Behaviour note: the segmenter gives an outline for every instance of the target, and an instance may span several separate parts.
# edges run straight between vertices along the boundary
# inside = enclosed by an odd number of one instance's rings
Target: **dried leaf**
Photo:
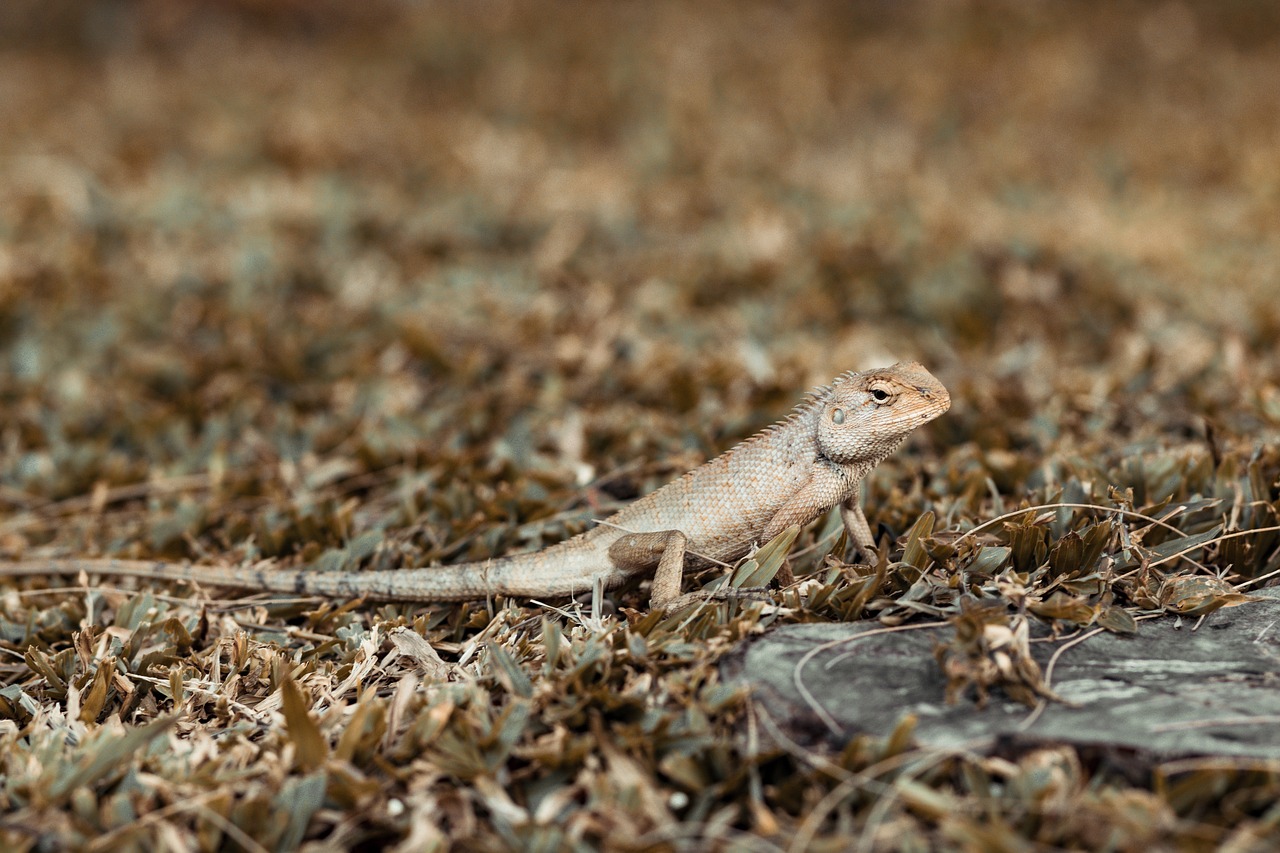
[[[73,790],[91,787],[106,776],[115,773],[123,774],[128,767],[130,759],[138,752],[169,731],[177,721],[177,717],[164,717],[144,725],[125,729],[121,732],[108,729],[101,730],[100,735],[87,744],[82,758],[75,764],[64,769],[49,787],[49,796],[60,797]]]
[[[1101,608],[1096,621],[1098,625],[1114,633],[1133,634],[1137,632],[1138,628],[1137,622],[1132,615],[1122,608],[1112,605]]]
[[[759,549],[754,556],[735,571],[730,581],[730,586],[736,588],[755,588],[767,586],[774,578],[782,566],[787,554],[799,533],[800,528],[794,525],[784,530]]]
[[[1199,616],[1223,607],[1230,607],[1261,600],[1257,597],[1239,593],[1229,584],[1215,577],[1181,575],[1167,578],[1160,588],[1158,596],[1160,605],[1169,611],[1190,616]]]
[[[1055,592],[1047,600],[1029,603],[1028,609],[1037,615],[1045,618],[1065,621],[1081,626],[1085,626],[1093,622],[1095,612],[1093,607],[1083,600],[1062,592]]]
[[[302,777],[290,778],[285,782],[275,800],[275,806],[280,812],[288,817],[288,822],[284,833],[277,845],[279,849],[292,850],[300,846],[313,816],[323,806],[327,779],[325,772],[320,770]]]
[[[490,643],[487,647],[490,659],[493,663],[495,675],[507,691],[522,698],[528,698],[532,696],[533,689],[531,680],[528,675],[503,647],[495,643]]]
[[[402,654],[414,660],[419,666],[425,677],[431,680],[442,681],[448,680],[450,670],[433,647],[424,637],[412,630],[403,627],[394,629],[388,634],[388,638]]]
[[[300,688],[292,678],[286,675],[280,684],[281,700],[281,709],[284,715],[290,741],[294,745],[297,765],[306,773],[322,768],[328,756],[328,745],[317,725],[310,715],[307,703]]]
[[[925,545],[925,541],[933,531],[935,517],[933,512],[929,511],[922,514],[909,531],[902,561],[923,570],[928,568],[930,562]]]
[[[978,575],[992,577],[1009,561],[1011,554],[1011,548],[1003,546],[983,546],[977,557],[972,560],[967,568],[969,572]]]

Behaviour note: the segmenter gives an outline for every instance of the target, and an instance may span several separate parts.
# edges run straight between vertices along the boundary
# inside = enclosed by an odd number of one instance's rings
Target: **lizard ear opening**
[[[839,408],[836,408],[831,411],[831,419],[834,424],[839,425],[843,424],[845,420],[845,413],[843,409]]]

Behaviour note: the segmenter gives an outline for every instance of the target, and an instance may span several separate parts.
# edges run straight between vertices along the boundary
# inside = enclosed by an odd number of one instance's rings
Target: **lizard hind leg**
[[[612,543],[608,550],[609,558],[616,568],[626,571],[654,571],[651,596],[651,608],[662,608],[679,597],[683,575],[687,538],[679,529],[639,533],[626,533]]]

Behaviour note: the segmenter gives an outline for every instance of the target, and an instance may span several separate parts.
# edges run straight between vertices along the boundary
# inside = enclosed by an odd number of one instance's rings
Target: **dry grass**
[[[1280,20],[1268,4],[655,4],[364,5],[140,2],[8,6],[0,78],[0,558],[83,556],[380,569],[475,558],[555,541],[757,429],[834,372],[916,356],[948,384],[956,406],[875,474],[868,499],[871,522],[901,539],[880,568],[828,561],[830,524],[802,534],[794,567],[818,580],[769,604],[732,602],[667,619],[643,613],[644,590],[619,593],[601,615],[520,602],[426,608],[210,597],[209,590],[101,587],[82,578],[5,585],[0,607],[0,845],[8,849],[580,848],[959,848],[1259,849],[1279,831],[1277,768],[1172,765],[1143,780],[1123,779],[1063,748],[1010,758],[912,753],[908,729],[853,739],[838,756],[764,747],[747,698],[719,683],[714,663],[748,636],[780,621],[876,618],[889,625],[920,618],[919,601],[957,621],[940,663],[958,697],[1001,688],[1034,702],[1044,688],[1035,669],[993,673],[983,632],[1027,619],[1129,631],[1143,614],[1211,610],[1280,568],[1280,354],[1280,112]],[[1096,504],[1024,513],[969,536],[962,533],[1021,505]]]

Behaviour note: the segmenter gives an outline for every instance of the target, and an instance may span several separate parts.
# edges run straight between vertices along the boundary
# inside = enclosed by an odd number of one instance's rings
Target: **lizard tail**
[[[152,561],[105,559],[53,559],[0,563],[0,577],[76,575],[82,572],[88,575],[143,578],[172,583],[182,581],[210,586],[327,597],[387,601],[451,602],[482,599],[496,595],[528,597],[570,596],[591,590],[598,576],[607,588],[617,585],[626,575],[611,568],[607,560],[600,560],[593,550],[552,548],[542,552],[451,566],[358,572],[293,570],[279,571],[260,568],[226,568]]]

